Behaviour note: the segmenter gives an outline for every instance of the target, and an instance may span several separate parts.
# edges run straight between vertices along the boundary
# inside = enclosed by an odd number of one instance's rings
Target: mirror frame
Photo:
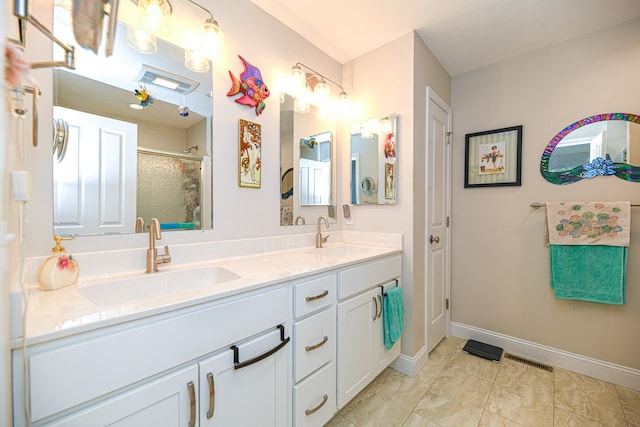
[[[635,166],[624,163],[613,162],[609,159],[596,158],[592,163],[577,166],[567,171],[557,172],[549,171],[549,160],[552,153],[555,148],[561,141],[566,136],[577,129],[590,124],[603,121],[625,121],[640,124],[640,115],[625,113],[606,113],[588,117],[580,120],[568,126],[558,133],[548,144],[545,148],[540,163],[540,170],[542,175],[548,182],[559,185],[568,184],[579,181],[585,178],[592,178],[599,176],[614,175],[624,180],[632,182],[640,182],[640,166]]]

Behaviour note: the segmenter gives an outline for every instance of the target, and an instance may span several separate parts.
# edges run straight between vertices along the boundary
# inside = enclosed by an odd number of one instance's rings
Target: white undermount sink
[[[343,257],[359,255],[370,252],[370,248],[351,246],[336,246],[332,247],[326,247],[313,249],[305,252],[309,254],[320,255],[335,257]]]
[[[124,279],[109,281],[77,288],[79,293],[92,302],[101,305],[109,305],[122,304],[145,299],[158,297],[190,291],[207,289],[215,285],[240,278],[241,277],[229,270],[219,267],[208,267],[198,269],[160,272]]]

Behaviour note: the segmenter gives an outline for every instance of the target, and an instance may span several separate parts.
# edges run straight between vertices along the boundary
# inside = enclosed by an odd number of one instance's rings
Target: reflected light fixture
[[[201,73],[209,71],[209,61],[205,57],[200,54],[199,50],[193,49],[185,50],[185,67],[190,70],[196,72]]]
[[[131,27],[127,27],[127,37],[126,41],[127,45],[136,51],[145,54],[153,54],[157,53],[157,38],[153,35],[146,32],[145,30]]]
[[[295,98],[307,96],[310,102],[324,110],[328,105],[330,100],[330,89],[327,81],[332,83],[340,89],[337,99],[338,109],[345,109],[348,104],[349,98],[341,85],[304,64],[298,62],[292,68],[289,73],[288,92]]]
[[[381,133],[386,134],[388,134],[392,132],[392,123],[389,117],[385,117],[381,119],[379,124],[380,124]]]
[[[173,11],[171,3],[167,0],[138,0],[137,3],[139,10],[138,23],[147,33],[158,36],[167,36],[170,32],[170,28],[168,20]]]

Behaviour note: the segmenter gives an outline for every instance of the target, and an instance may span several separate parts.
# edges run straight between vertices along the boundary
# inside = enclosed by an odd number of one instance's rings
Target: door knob
[[[438,236],[434,237],[433,235],[430,235],[429,241],[431,245],[432,244],[435,242],[435,243],[439,243],[439,239],[440,240]]]

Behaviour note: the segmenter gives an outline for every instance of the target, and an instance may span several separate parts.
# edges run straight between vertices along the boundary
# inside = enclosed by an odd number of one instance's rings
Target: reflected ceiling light
[[[341,90],[337,98],[338,108],[346,110],[348,107],[349,98],[341,85],[304,64],[298,62],[292,68],[289,73],[289,83],[287,92],[296,98],[300,96],[314,94],[313,103],[321,108],[325,108],[328,104],[330,93],[330,89],[327,81],[333,83]],[[308,70],[309,73],[305,72],[304,69]]]
[[[168,20],[173,10],[171,5],[168,0],[138,0],[137,4],[139,9],[138,23],[147,33],[158,36],[167,36],[170,32]]]
[[[157,53],[157,39],[155,36],[148,33],[144,30],[131,27],[127,27],[127,37],[126,41],[127,45],[136,51],[145,54],[153,54]]]
[[[209,71],[209,61],[201,55],[199,51],[194,49],[185,50],[185,67],[190,70],[196,72],[201,73]]]
[[[161,77],[156,77],[152,82],[153,84],[167,88],[172,90],[176,90],[179,86],[180,85],[176,82],[165,79]]]
[[[131,103],[130,102],[129,107],[136,110],[142,110],[144,107],[138,103]]]

